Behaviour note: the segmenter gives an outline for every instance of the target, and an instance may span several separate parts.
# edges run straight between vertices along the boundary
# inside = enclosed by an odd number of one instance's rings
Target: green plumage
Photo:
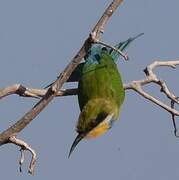
[[[70,155],[73,151],[76,146],[82,139],[86,137],[93,138],[103,134],[111,127],[114,121],[118,119],[121,107],[125,97],[125,93],[122,82],[120,73],[119,72],[116,63],[115,63],[119,57],[119,53],[110,48],[98,45],[99,46],[93,45],[85,58],[85,62],[78,65],[78,66],[72,74],[68,81],[78,81],[78,99],[81,112],[78,121],[76,131],[77,129],[78,134],[71,147],[69,154]],[[143,34],[142,33],[138,35],[123,42],[118,43],[115,47],[122,51],[126,49],[130,43]]]
[[[102,119],[98,119],[99,122],[96,122],[96,119],[102,114],[107,115],[113,112],[114,116],[113,119],[117,119],[119,114],[119,109],[124,100],[125,92],[122,85],[121,76],[118,70],[117,66],[112,58],[109,54],[104,51],[99,55],[98,60],[98,64],[85,64],[83,68],[81,79],[80,78],[78,89],[79,89],[78,98],[81,111],[82,111],[78,121],[77,130],[78,132],[83,133],[87,132],[94,127],[92,126],[96,125],[102,121]],[[91,123],[92,119],[95,122]]]

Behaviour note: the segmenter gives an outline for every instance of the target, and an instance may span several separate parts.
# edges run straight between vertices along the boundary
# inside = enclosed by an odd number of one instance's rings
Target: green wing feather
[[[78,123],[77,128],[77,132],[84,133],[95,126],[106,118],[101,119],[101,117],[104,117],[110,114],[113,114],[113,120],[117,119],[119,115],[120,109],[125,97],[125,93],[122,82],[120,73],[119,72],[117,66],[110,55],[107,53],[101,53],[100,59],[98,64],[85,64],[83,68],[82,75],[79,83],[78,92],[79,90],[78,97],[79,105],[82,112],[81,112]]]
[[[90,99],[95,98],[104,98],[113,101],[118,105],[116,106],[120,106],[124,100],[125,95],[122,83],[121,76],[118,70],[117,66],[114,62],[111,56],[107,53],[102,53],[101,55],[99,64],[84,65],[81,78],[79,82],[79,85],[78,90],[79,88],[78,98],[81,111],[85,105]]]

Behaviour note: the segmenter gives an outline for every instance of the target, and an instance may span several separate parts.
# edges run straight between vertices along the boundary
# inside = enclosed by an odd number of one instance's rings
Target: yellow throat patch
[[[104,121],[102,122],[96,127],[89,132],[85,137],[86,139],[90,139],[95,138],[104,134],[107,130],[111,128],[110,123],[112,121],[113,113],[109,115],[104,119]]]

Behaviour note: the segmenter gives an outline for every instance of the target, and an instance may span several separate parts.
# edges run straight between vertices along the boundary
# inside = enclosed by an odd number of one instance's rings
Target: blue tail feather
[[[135,40],[139,37],[145,34],[143,33],[138,34],[137,36],[133,37],[131,37],[125,41],[121,42],[116,45],[114,46],[121,51],[124,51],[130,44],[132,42]],[[116,61],[118,60],[118,59],[121,55],[117,52],[115,50],[111,50],[111,55],[115,62]]]
[[[87,56],[85,58],[86,63],[89,64],[98,64],[98,56],[100,56],[102,52],[106,51],[107,53],[111,54],[112,57],[115,62],[116,62],[121,55],[116,51],[108,47],[106,47],[102,45],[97,44],[93,44],[89,51]],[[132,42],[136,39],[144,34],[145,33],[141,33],[134,37],[131,37],[125,41],[119,43],[114,46],[116,48],[120,50],[120,51],[124,51],[130,44]]]

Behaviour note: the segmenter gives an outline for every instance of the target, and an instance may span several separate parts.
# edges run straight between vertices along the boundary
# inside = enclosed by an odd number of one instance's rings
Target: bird
[[[70,149],[68,158],[74,150],[78,143],[83,139],[92,139],[102,135],[106,132],[112,127],[114,123],[119,117],[122,105],[124,101],[125,97],[125,89],[124,91],[121,75],[116,63],[120,55],[117,51],[109,47],[105,47],[104,45],[100,45],[94,44],[90,49],[87,54],[85,58],[85,62],[78,65],[76,69],[72,74],[68,81],[78,81],[78,100],[80,109],[80,113],[76,127],[77,135]],[[114,47],[122,51],[123,51],[127,48],[129,44],[142,35],[144,34],[140,32],[140,34],[134,37],[130,38],[125,41],[119,43]]]

